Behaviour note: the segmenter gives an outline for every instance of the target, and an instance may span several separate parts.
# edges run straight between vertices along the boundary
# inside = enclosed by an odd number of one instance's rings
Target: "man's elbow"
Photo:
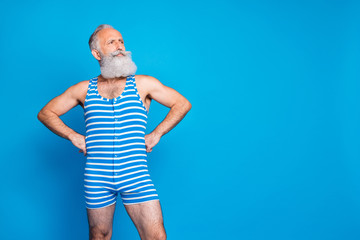
[[[174,108],[173,107],[181,109],[181,111],[183,111],[188,112],[192,107],[191,103],[185,98],[183,96],[182,98],[177,100],[170,108]]]
[[[41,122],[43,121],[44,113],[43,109],[39,111],[37,115],[37,119]]]
[[[182,105],[183,107],[187,112],[190,111],[191,107],[192,109],[192,104],[187,100],[185,100]]]
[[[192,107],[192,104],[188,101],[188,110],[189,112]]]
[[[40,110],[37,115],[37,119],[41,122],[44,122],[44,120],[49,114],[50,113],[49,110],[43,108],[43,109]]]

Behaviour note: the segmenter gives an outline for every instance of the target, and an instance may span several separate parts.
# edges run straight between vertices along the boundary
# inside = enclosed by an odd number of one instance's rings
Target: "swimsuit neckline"
[[[98,91],[98,77],[95,78],[95,90],[98,96],[99,96],[103,99],[107,101],[112,101],[121,99],[123,97],[123,93],[124,94],[127,87],[128,80],[130,77],[129,75],[126,79],[125,86],[121,94],[117,97],[109,99],[110,98],[106,98],[101,95],[100,94]]]

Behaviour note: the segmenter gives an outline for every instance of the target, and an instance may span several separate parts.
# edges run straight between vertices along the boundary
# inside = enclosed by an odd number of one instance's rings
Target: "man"
[[[112,234],[112,226],[116,200],[119,192],[127,212],[138,230],[141,239],[166,239],[166,235],[160,203],[159,199],[147,169],[147,152],[151,152],[153,147],[159,142],[160,138],[180,122],[191,108],[190,102],[178,92],[171,88],[164,85],[154,77],[143,75],[134,75],[137,67],[131,59],[131,52],[125,50],[124,42],[121,34],[110,25],[103,24],[98,27],[90,37],[89,44],[93,56],[99,61],[101,73],[99,76],[86,81],[82,81],[70,87],[63,93],[53,99],[44,106],[38,114],[38,118],[45,126],[58,135],[71,141],[74,146],[87,157],[84,178],[84,184],[90,239],[110,239]],[[79,104],[84,108],[84,115],[86,127],[86,136],[81,135],[65,125],[59,117]],[[145,136],[145,131],[149,107],[152,99],[170,108],[169,112],[163,121],[150,133]]]

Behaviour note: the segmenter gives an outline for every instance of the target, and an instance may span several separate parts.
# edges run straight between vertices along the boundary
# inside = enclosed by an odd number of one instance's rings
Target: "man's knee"
[[[104,226],[92,226],[94,227],[90,227],[90,239],[93,240],[100,240],[111,239],[111,236],[112,232],[111,228]]]
[[[167,236],[163,225],[160,226],[152,228],[152,231],[148,232],[147,231],[146,238],[144,239],[149,240],[166,240],[167,238]]]
[[[149,239],[154,240],[166,240],[167,238],[165,231],[161,232],[156,233],[158,234],[154,234],[152,238]]]
[[[156,237],[156,238],[153,239],[160,240],[166,240],[167,239],[166,232],[164,231],[160,232]]]

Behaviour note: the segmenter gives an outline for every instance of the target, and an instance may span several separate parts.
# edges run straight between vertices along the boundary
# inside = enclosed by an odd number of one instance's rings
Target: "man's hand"
[[[161,135],[160,135],[155,132],[151,132],[150,134],[145,135],[145,140],[146,150],[147,152],[151,152],[153,147],[158,143],[161,137]]]
[[[86,147],[85,136],[82,135],[77,133],[75,133],[71,135],[70,134],[69,138],[73,145],[78,148],[80,149],[79,152],[83,152],[85,157],[86,153]]]

